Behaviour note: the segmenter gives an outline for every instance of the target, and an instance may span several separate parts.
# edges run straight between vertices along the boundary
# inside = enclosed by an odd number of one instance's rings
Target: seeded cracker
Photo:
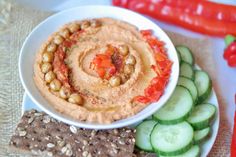
[[[26,152],[28,151],[35,155],[42,156],[51,156],[64,157],[68,156],[75,157],[114,157],[132,157],[133,155],[135,139],[134,138],[134,130],[129,128],[116,129],[103,131],[89,130],[81,129],[74,126],[70,126],[54,119],[42,112],[39,112],[35,110],[32,110],[25,112],[22,118],[15,131],[15,132],[10,141],[10,145],[18,150]]]

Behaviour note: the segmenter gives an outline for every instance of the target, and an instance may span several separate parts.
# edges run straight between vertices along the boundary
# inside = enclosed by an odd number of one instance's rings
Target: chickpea
[[[79,28],[81,28],[79,24],[74,23],[70,25],[69,26],[68,28],[71,33],[73,33],[79,30],[81,29]]]
[[[121,78],[118,76],[114,76],[110,78],[109,82],[112,87],[115,87],[120,85],[121,83]]]
[[[58,46],[54,43],[50,43],[47,47],[47,52],[51,52],[52,53],[56,51],[57,47]]]
[[[128,80],[128,76],[127,76],[123,74],[120,75],[121,81],[123,84]]]
[[[52,71],[52,65],[49,63],[43,63],[41,66],[41,71],[44,73],[46,73],[50,71],[51,69]]]
[[[125,63],[128,64],[135,65],[136,61],[135,57],[132,55],[130,55],[126,58]]]
[[[63,29],[62,32],[61,30],[59,34],[63,37],[65,38],[69,38],[70,36],[70,31],[66,28],[67,29]]]
[[[120,45],[118,48],[120,54],[124,56],[125,56],[129,53],[129,49],[127,45]]]
[[[55,44],[60,45],[63,41],[64,40],[62,36],[58,35],[57,34],[54,38],[54,40],[53,40]]]
[[[90,22],[88,21],[83,21],[81,24],[81,29],[85,29],[89,27],[90,26]]]
[[[127,74],[131,74],[134,70],[134,66],[129,64],[126,64],[124,67],[124,73]]]
[[[42,57],[42,61],[45,63],[49,63],[53,61],[53,53],[49,52],[44,52]]]
[[[91,20],[91,26],[96,28],[101,26],[102,25],[100,21],[96,20]]]
[[[44,78],[47,83],[49,83],[55,79],[56,77],[55,73],[51,71],[50,71],[46,73]]]
[[[50,83],[49,88],[50,86],[50,90],[51,89],[54,91],[59,91],[61,87],[61,82],[59,80],[55,79]]]
[[[75,93],[73,95],[72,93],[68,99],[69,102],[75,104],[82,105],[83,104],[83,100],[81,96],[79,94]]]
[[[61,98],[65,99],[69,98],[71,93],[70,90],[64,87],[62,87],[59,92]]]

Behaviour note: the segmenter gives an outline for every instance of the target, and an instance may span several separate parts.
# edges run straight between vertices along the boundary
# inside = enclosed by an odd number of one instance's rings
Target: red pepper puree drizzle
[[[71,84],[70,81],[69,76],[70,70],[69,68],[64,61],[66,57],[66,49],[68,49],[72,47],[72,46],[76,44],[80,34],[84,32],[85,31],[77,31],[71,35],[69,39],[64,40],[62,44],[59,45],[57,50],[54,54],[53,66],[53,70],[55,73],[57,77],[57,78],[64,86],[65,87],[73,92],[75,92],[75,90]]]
[[[144,95],[141,95],[134,97],[133,101],[135,101],[146,104],[158,101],[163,94],[166,86],[169,80],[171,72],[172,62],[173,61],[169,60],[167,55],[166,50],[164,46],[164,42],[163,42],[159,40],[154,36],[152,34],[151,30],[141,30],[140,33],[141,33],[143,37],[152,49],[156,60],[157,65],[151,65],[151,67],[155,72],[158,75],[151,80],[149,85],[145,88],[144,93]]]

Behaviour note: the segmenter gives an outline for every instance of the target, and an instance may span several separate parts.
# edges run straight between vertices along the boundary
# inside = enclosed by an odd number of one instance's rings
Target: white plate
[[[27,94],[31,99],[37,106],[48,114],[57,119],[66,123],[80,127],[94,129],[105,129],[116,128],[130,125],[138,122],[146,118],[152,114],[162,106],[168,99],[171,95],[177,83],[178,76],[179,72],[179,66],[177,54],[173,44],[164,31],[160,28],[154,23],[148,19],[141,15],[128,10],[115,7],[105,6],[86,6],[74,8],[60,12],[48,18],[38,25],[29,35],[26,39],[23,45],[20,53],[19,62],[19,68],[21,81],[24,88]],[[48,37],[60,27],[66,23],[76,20],[80,20],[88,18],[98,18],[101,17],[109,17],[125,21],[136,26],[140,29],[151,29],[155,35],[161,40],[165,42],[165,46],[169,57],[173,62],[171,75],[170,80],[165,90],[165,92],[158,102],[149,105],[140,112],[135,115],[131,117],[114,122],[106,125],[90,123],[80,122],[73,119],[56,111],[44,98],[36,87],[33,80],[33,66],[35,58],[36,53],[39,49],[42,43],[46,41]]]
[[[40,97],[40,94],[36,88],[32,80],[33,70],[29,70],[29,65],[33,65],[33,60],[35,53],[38,49],[42,42],[46,40],[46,38],[60,26],[70,21],[77,19],[91,18],[100,17],[111,17],[126,21],[133,24],[137,26],[141,29],[154,28],[159,31],[154,31],[156,36],[165,41],[169,41],[168,37],[165,34],[160,28],[150,21],[143,17],[133,12],[122,9],[109,7],[105,7],[99,6],[93,7],[95,6],[86,7],[74,8],[57,14],[45,20],[52,25],[45,25],[46,21],[37,26],[26,40],[21,51],[21,55],[20,58],[24,57],[28,57],[32,59],[25,62],[28,64],[23,65],[22,60],[19,62],[21,71],[24,70],[24,75],[20,74],[23,85],[26,90],[28,94],[37,92],[37,97]],[[43,110],[57,119],[68,123],[73,125],[79,123],[75,122],[66,120],[65,121],[59,113],[55,114],[52,108],[49,108],[49,110],[45,109],[45,103],[47,107],[47,102],[44,100],[42,100],[44,106],[40,105],[36,100],[34,96],[25,94],[24,97],[22,107],[22,113],[27,110],[34,108],[39,110],[39,111]],[[214,91],[209,100],[210,103],[215,104],[218,110],[217,111],[216,119],[212,127],[212,135],[209,140],[202,145],[202,157],[206,157],[213,145],[217,135],[219,126],[219,111],[218,102]],[[27,48],[25,48],[28,43],[26,42],[34,40],[34,44]],[[101,126],[97,125],[97,128],[111,128],[114,126]],[[173,46],[170,42],[168,48],[170,48],[175,53]],[[25,82],[33,88],[33,90],[29,90]],[[31,34],[38,35],[37,39],[33,38]],[[83,127],[90,128],[87,124],[84,125],[78,124]],[[155,110],[149,108],[152,112],[149,111],[149,113],[153,113]],[[174,72],[178,74],[178,66]],[[141,116],[138,120],[145,118],[145,116]],[[168,96],[162,101],[164,102],[167,100]],[[23,56],[22,51],[27,51]],[[125,123],[126,126],[132,123]],[[167,90],[172,90],[169,86]],[[90,14],[86,14],[89,10]],[[53,23],[53,19],[57,19]],[[177,56],[173,56],[173,58],[177,58]],[[174,64],[174,68],[178,65]],[[27,79],[23,78],[27,76]],[[176,80],[170,80],[174,82]],[[132,122],[134,122],[135,117]],[[143,112],[147,112],[147,110]],[[83,14],[80,13],[83,12]]]
[[[219,123],[219,108],[217,98],[215,93],[213,90],[212,94],[207,102],[208,102],[215,105],[217,107],[217,111],[216,115],[215,120],[212,126],[212,133],[210,138],[202,145],[201,146],[201,157],[206,157],[209,153],[216,139],[217,133],[218,135]],[[36,109],[40,111],[42,110],[34,104],[32,100],[28,97],[26,93],[25,93],[23,98],[22,107],[22,114],[26,111],[32,109]]]

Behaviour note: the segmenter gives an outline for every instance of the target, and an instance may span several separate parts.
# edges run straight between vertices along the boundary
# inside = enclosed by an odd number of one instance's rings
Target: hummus
[[[141,32],[134,26],[125,22],[109,18],[100,18],[91,20],[77,21],[64,25],[59,31],[51,35],[47,41],[42,46],[36,57],[34,68],[34,78],[36,86],[42,94],[50,103],[53,108],[60,112],[77,120],[82,121],[98,123],[110,123],[114,121],[127,118],[134,115],[143,109],[149,104],[154,101],[149,95],[155,92],[156,102],[160,98],[168,81],[170,74],[171,61],[169,61],[162,42],[156,43],[158,40],[153,37],[148,31]],[[156,77],[166,78],[164,84],[158,80],[159,85],[154,88],[148,88]],[[159,50],[162,55],[156,56],[155,52],[155,48]],[[166,73],[158,74],[161,71]],[[158,63],[162,61],[164,65]],[[157,88],[163,88],[159,91]],[[150,43],[155,40],[154,44]]]

